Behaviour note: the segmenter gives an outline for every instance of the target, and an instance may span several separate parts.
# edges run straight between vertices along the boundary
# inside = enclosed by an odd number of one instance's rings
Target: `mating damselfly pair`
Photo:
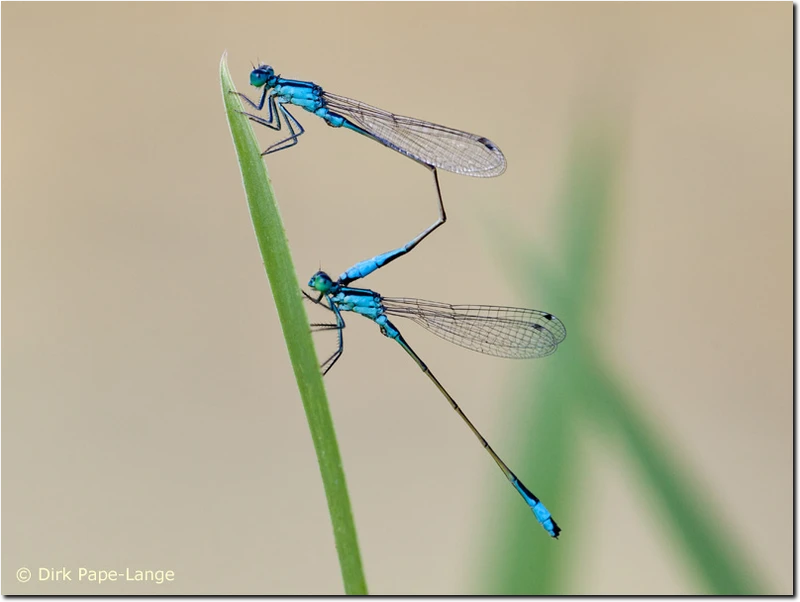
[[[475,177],[492,177],[504,173],[506,165],[505,157],[498,147],[487,138],[413,118],[397,115],[352,99],[329,93],[313,82],[283,78],[263,63],[251,71],[250,84],[263,90],[257,103],[242,94],[238,95],[257,111],[267,107],[268,117],[243,112],[250,120],[274,130],[282,130],[284,122],[289,136],[266,148],[264,155],[293,147],[305,130],[285,105],[295,105],[322,118],[329,126],[351,130],[382,144],[428,168],[433,174],[438,199],[439,219],[403,246],[355,264],[334,280],[322,270],[315,273],[307,283],[316,296],[303,292],[306,298],[334,313],[334,323],[310,324],[316,330],[332,330],[338,333],[338,348],[322,365],[323,373],[327,373],[343,353],[344,312],[351,311],[373,320],[384,335],[396,341],[411,357],[436,386],[488,452],[549,534],[556,539],[561,530],[539,499],[525,487],[492,448],[429,368],[410,346],[388,317],[394,316],[409,318],[442,338],[469,349],[490,355],[513,358],[542,357],[553,353],[566,336],[564,324],[550,313],[528,309],[480,305],[454,305],[408,298],[387,298],[370,289],[351,287],[351,283],[370,274],[397,258],[407,254],[447,220],[438,177],[438,169]]]

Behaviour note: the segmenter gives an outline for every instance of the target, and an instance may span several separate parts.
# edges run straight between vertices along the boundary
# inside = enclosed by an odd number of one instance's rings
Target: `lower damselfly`
[[[489,355],[508,358],[534,358],[550,355],[565,338],[566,330],[562,322],[552,314],[538,310],[482,305],[454,305],[417,299],[384,297],[373,290],[348,286],[351,282],[370,274],[388,261],[408,252],[404,247],[358,263],[345,272],[335,281],[323,271],[316,272],[307,283],[317,296],[303,292],[306,298],[334,313],[334,323],[311,323],[313,330],[333,330],[338,334],[338,348],[321,366],[325,375],[343,354],[344,312],[353,312],[367,317],[378,325],[382,334],[398,343],[424,372],[467,425],[518,492],[547,532],[556,539],[561,530],[544,505],[517,477],[493,449],[426,364],[412,348],[390,320],[390,316],[410,319],[440,337],[463,347]]]

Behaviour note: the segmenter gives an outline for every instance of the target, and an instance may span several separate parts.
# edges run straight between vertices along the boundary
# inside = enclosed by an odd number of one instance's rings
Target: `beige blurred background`
[[[385,294],[455,302],[532,305],[495,248],[497,224],[515,228],[559,265],[559,200],[571,145],[584,123],[613,123],[621,151],[612,234],[607,238],[608,282],[593,325],[606,360],[636,394],[643,412],[711,498],[719,516],[771,593],[791,593],[793,560],[792,347],[792,7],[790,3],[637,4],[373,3],[2,4],[3,593],[340,593],[342,588],[329,518],[311,440],[253,233],[220,95],[218,65],[224,50],[240,90],[247,90],[251,61],[267,61],[281,73],[384,108],[487,135],[505,151],[510,167],[501,178],[486,180],[441,175],[450,221],[413,254],[363,282]],[[345,357],[326,379],[371,593],[451,594],[481,591],[476,579],[491,548],[486,520],[498,500],[515,495],[427,379],[367,321],[350,318]],[[321,265],[335,275],[359,260],[403,243],[435,219],[435,205],[429,173],[387,149],[295,109],[307,131],[297,147],[267,160],[302,283]],[[584,529],[554,544],[576,557],[564,593],[686,593],[703,591],[670,543],[617,448],[578,431],[589,457],[577,511]],[[567,355],[526,364],[481,357],[405,324],[406,336],[513,468],[520,465],[514,392],[523,374],[543,374]],[[87,583],[18,582],[15,573],[21,567],[174,570],[175,581],[167,584]],[[264,148],[279,136],[261,127],[256,131]],[[331,351],[331,337],[319,338],[319,355]]]

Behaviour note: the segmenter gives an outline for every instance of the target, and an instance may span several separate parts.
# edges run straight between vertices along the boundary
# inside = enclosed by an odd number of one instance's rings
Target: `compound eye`
[[[254,86],[259,87],[265,84],[267,80],[267,75],[262,69],[256,69],[251,72],[250,77],[250,84]]]

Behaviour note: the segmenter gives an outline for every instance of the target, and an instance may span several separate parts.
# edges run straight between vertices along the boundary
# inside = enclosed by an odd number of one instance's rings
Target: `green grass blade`
[[[236,111],[243,110],[239,96],[228,92],[235,89],[223,54],[220,66],[221,87],[228,120],[239,162],[254,229],[267,274],[313,440],[328,504],[346,594],[366,594],[367,590],[345,477],[330,411],[300,289],[273,189],[256,139],[248,120]]]
[[[607,263],[604,251],[608,249],[615,213],[613,192],[618,170],[618,153],[613,140],[601,131],[578,137],[568,170],[564,197],[563,270],[545,265],[545,258],[532,251],[530,242],[512,232],[498,232],[497,241],[516,241],[504,250],[504,265],[512,265],[515,282],[520,282],[519,274],[534,274],[529,286],[540,293],[535,306],[555,312],[567,325],[568,337],[557,353],[559,362],[539,386],[532,385],[528,397],[546,405],[553,400],[566,406],[561,416],[552,410],[534,414],[535,420],[523,420],[519,423],[533,426],[524,432],[530,437],[528,453],[531,466],[545,458],[562,470],[571,456],[587,421],[621,442],[643,488],[651,494],[663,518],[663,526],[681,554],[681,561],[705,592],[724,595],[767,593],[743,547],[739,546],[717,515],[707,493],[669,448],[667,435],[652,427],[635,399],[625,391],[614,371],[603,360],[603,351],[591,337],[604,296]],[[550,558],[542,560],[542,544],[514,535],[526,528],[520,516],[509,515],[501,544],[503,550],[491,576],[486,577],[496,593],[567,593],[572,560],[559,550],[552,550]],[[541,481],[530,482],[563,528],[562,539],[580,536],[579,529],[570,529],[572,504],[562,507],[568,491],[581,491],[576,474],[562,472],[558,484],[544,474]],[[555,432],[572,443],[556,442],[546,451],[538,438],[550,438],[540,421],[549,418]]]
[[[754,573],[753,564],[733,539],[715,511],[714,506],[689,472],[668,450],[668,445],[660,439],[664,437],[653,427],[611,372],[595,353],[578,363],[585,373],[584,377],[592,392],[591,397],[584,395],[581,399],[586,417],[604,426],[604,431],[619,438],[626,446],[630,458],[639,469],[641,483],[646,486],[664,516],[668,534],[683,552],[681,558],[694,580],[699,581],[709,593],[720,595],[763,595],[769,593]]]
[[[602,134],[578,140],[565,198],[567,275],[560,283],[550,282],[557,300],[555,307],[565,307],[566,318],[573,317],[567,324],[575,324],[571,331],[573,347],[570,352],[573,373],[568,382],[581,384],[582,391],[569,398],[582,405],[576,408],[580,415],[604,427],[604,431],[623,442],[633,466],[639,468],[638,481],[650,492],[661,509],[670,538],[679,544],[682,560],[694,579],[708,592],[718,594],[752,594],[764,591],[750,569],[752,565],[742,548],[728,536],[729,530],[717,520],[708,496],[691,475],[691,471],[669,452],[669,446],[659,440],[665,436],[649,425],[638,404],[618,385],[620,378],[601,360],[603,351],[597,348],[590,335],[596,326],[594,318],[605,296],[606,251],[613,231],[615,211],[613,192],[618,170],[617,152],[612,141]],[[537,265],[541,258],[532,257],[529,264]]]

